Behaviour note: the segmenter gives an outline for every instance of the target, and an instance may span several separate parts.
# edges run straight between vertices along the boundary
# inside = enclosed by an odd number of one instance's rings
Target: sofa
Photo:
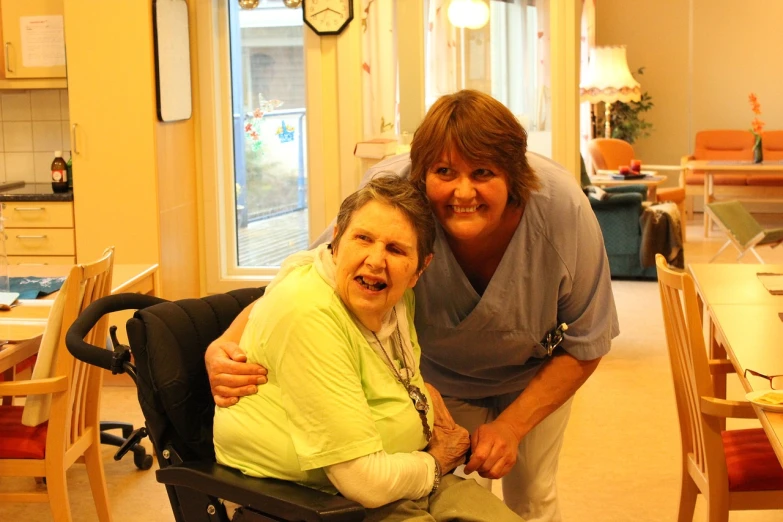
[[[696,133],[693,155],[683,157],[683,165],[692,160],[752,161],[755,138],[749,130],[704,130]],[[775,174],[756,174],[750,175],[740,173],[715,176],[714,187],[715,199],[738,199],[746,201],[771,201],[780,202],[783,198],[783,176]],[[770,131],[762,133],[762,153],[765,161],[783,161],[783,131]],[[686,195],[704,198],[704,172],[687,169],[685,176]],[[689,208],[693,202],[687,201]]]

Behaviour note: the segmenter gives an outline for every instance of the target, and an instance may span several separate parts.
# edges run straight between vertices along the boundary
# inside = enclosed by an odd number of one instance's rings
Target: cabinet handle
[[[16,235],[17,240],[18,239],[45,239],[49,236],[45,235]]]
[[[43,207],[14,207],[13,210],[22,212],[27,211],[43,211],[46,209]]]
[[[76,154],[80,154],[77,147],[76,134],[77,127],[78,123],[73,123],[72,127],[71,148],[73,153]]]
[[[4,50],[5,52],[5,66],[6,72],[11,73],[15,72],[14,71],[10,69],[9,56],[10,56],[9,51],[10,42],[5,42]]]

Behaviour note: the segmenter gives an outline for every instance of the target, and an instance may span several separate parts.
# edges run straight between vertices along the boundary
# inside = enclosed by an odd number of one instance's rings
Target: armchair
[[[150,296],[134,294],[118,294],[97,301],[82,314],[68,331],[65,343],[76,358],[117,373],[128,373],[136,383],[147,430],[160,466],[156,479],[166,487],[176,522],[210,521],[229,522],[222,499],[240,505],[233,518],[233,522],[278,521],[356,521],[364,519],[365,511],[362,506],[339,495],[335,496],[290,482],[246,476],[239,471],[216,463],[212,438],[214,407],[204,362],[204,353],[209,343],[224,331],[240,311],[263,294],[263,288],[251,288],[195,299],[185,299],[172,302]],[[107,313],[128,309],[138,310],[126,325],[130,347],[116,346],[113,353],[83,342],[85,333]],[[136,365],[130,362],[132,352]]]
[[[591,206],[597,218],[602,231],[605,246],[610,266],[611,277],[622,277],[652,279],[656,278],[655,267],[642,267],[640,257],[642,238],[642,231],[640,223],[640,217],[643,211],[642,202],[646,199],[646,186],[633,184],[603,189],[608,195],[607,199],[599,200],[592,197],[588,197]],[[583,161],[582,164],[581,179],[583,188],[590,184]]]
[[[630,160],[636,158],[632,145],[623,140],[598,138],[591,140],[588,144],[588,150],[595,169],[617,171],[621,165],[630,165]],[[683,168],[679,165],[664,165],[644,164],[643,166],[659,172],[678,172],[678,187],[664,187],[658,188],[656,198],[658,202],[670,201],[676,204],[681,216],[681,232],[683,240],[685,239],[685,224],[687,216],[685,179],[683,175]]]

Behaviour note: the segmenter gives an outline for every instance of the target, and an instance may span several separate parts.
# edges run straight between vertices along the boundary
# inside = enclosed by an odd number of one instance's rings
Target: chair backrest
[[[726,463],[721,436],[720,425],[716,418],[702,415],[700,401],[701,396],[714,397],[714,393],[704,341],[701,316],[693,280],[688,272],[671,270],[662,255],[656,254],[656,264],[666,337],[670,360],[680,427],[683,459],[690,462],[709,481],[710,474],[715,478],[726,476]]]
[[[769,160],[776,161],[783,160],[783,130],[777,130],[775,131],[767,131],[762,133],[762,156],[765,161]]]
[[[612,170],[618,169],[622,165],[630,165],[630,160],[635,158],[633,146],[624,140],[605,138],[596,138],[588,142],[588,151],[591,157],[594,168]]]
[[[729,234],[733,237],[737,244],[745,248],[754,244],[763,236],[764,231],[761,226],[745,208],[739,201],[726,201],[724,202],[715,202],[707,204],[708,210],[715,221]]]
[[[46,451],[47,455],[69,449],[92,429],[97,430],[99,426],[100,392],[102,384],[103,370],[74,358],[66,348],[65,337],[68,329],[80,313],[92,302],[109,294],[111,290],[114,256],[114,247],[109,247],[96,262],[77,265],[72,268],[62,290],[65,294],[61,329],[57,345],[55,375],[69,377],[69,390],[67,394],[56,394],[52,397],[51,412],[49,420]],[[108,317],[104,317],[90,332],[85,339],[89,343],[101,346],[105,344],[108,327]]]
[[[753,156],[753,148],[755,139],[752,133],[746,130],[704,130],[696,133],[693,159],[698,160],[752,160]]]
[[[212,428],[215,404],[211,393],[204,361],[204,354],[209,344],[225,331],[237,315],[248,305],[263,295],[264,288],[254,288],[213,295],[198,299],[187,299],[157,304],[137,311],[126,324],[130,348],[135,360],[138,395],[150,437],[157,453],[160,466],[165,468],[167,460],[162,457],[161,453],[165,448],[183,460],[215,460],[212,438]]]

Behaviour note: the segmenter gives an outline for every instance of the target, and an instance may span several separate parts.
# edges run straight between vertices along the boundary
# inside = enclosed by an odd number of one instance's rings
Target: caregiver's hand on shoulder
[[[257,364],[246,362],[246,356],[236,343],[218,338],[210,344],[205,353],[205,361],[211,389],[216,405],[222,407],[228,407],[238,402],[238,398],[256,393],[257,386],[267,382],[267,371],[264,367]]]
[[[438,460],[443,474],[450,472],[458,466],[464,463],[464,457],[470,446],[470,436],[466,429],[455,424],[453,428],[446,428],[441,426],[435,425],[432,431],[432,436],[426,451]]]
[[[502,421],[497,420],[480,426],[471,436],[471,457],[464,470],[466,474],[478,471],[479,475],[485,478],[496,479],[505,476],[511,469],[516,462],[519,442],[510,425]]]

